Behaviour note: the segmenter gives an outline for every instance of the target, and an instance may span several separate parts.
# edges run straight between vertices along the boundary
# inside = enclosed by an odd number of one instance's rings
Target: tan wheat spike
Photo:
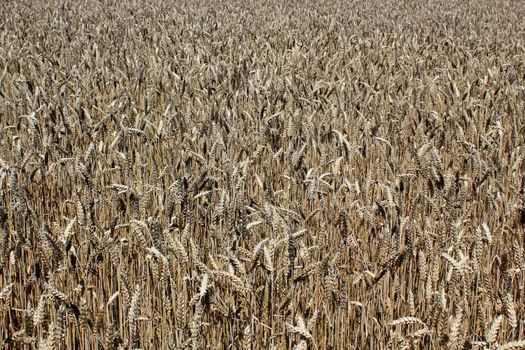
[[[249,294],[250,290],[245,285],[240,278],[236,276],[231,273],[223,271],[212,271],[212,275],[219,277],[221,277],[225,279],[230,287],[231,287],[236,291],[242,294]]]
[[[498,335],[503,319],[503,315],[498,315],[493,321],[488,331],[487,332],[486,339],[489,343],[493,343],[496,342]]]
[[[517,328],[518,324],[518,322],[516,308],[514,301],[511,294],[507,292],[503,298],[504,307],[505,311],[505,314],[509,321],[509,323],[513,329]]]
[[[139,285],[136,285],[134,293],[130,305],[128,318],[130,333],[130,339],[132,348],[138,347],[139,339],[137,325],[137,321],[139,312],[141,296],[142,292]]]
[[[243,333],[243,349],[246,350],[250,350],[252,349],[252,345],[253,337],[251,328],[250,324],[249,324],[245,326]]]
[[[265,246],[263,249],[264,262],[264,266],[268,272],[273,272],[274,270],[274,266],[272,258],[272,255],[269,249]]]
[[[14,284],[14,281],[13,283],[9,283],[4,286],[0,292],[0,300],[3,301],[7,300],[10,296],[11,295]]]
[[[287,327],[290,332],[299,334],[303,337],[307,339],[312,339],[312,336],[308,330],[304,320],[302,316],[298,315],[297,318],[297,325],[295,326],[291,324],[287,323],[286,324]]]
[[[519,341],[515,341],[506,343],[502,345],[500,345],[499,349],[504,350],[514,350],[525,349],[525,340],[521,340]]]
[[[416,317],[401,317],[403,318],[396,319],[389,323],[392,327],[393,326],[408,324],[412,324],[416,323],[421,324],[426,326],[426,324],[420,319]]]
[[[455,316],[450,327],[450,347],[454,349],[458,348],[459,344],[460,333],[463,320],[463,310],[460,308],[458,308]]]
[[[203,299],[206,294],[208,289],[208,274],[203,274],[199,291],[199,297]]]
[[[305,340],[301,340],[294,348],[296,350],[306,350],[308,349],[308,345],[306,341]]]

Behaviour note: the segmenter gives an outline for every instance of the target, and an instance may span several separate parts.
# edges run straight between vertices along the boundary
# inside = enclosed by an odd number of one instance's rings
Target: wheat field
[[[98,0],[3,0],[0,9],[0,349],[502,349],[525,349],[525,1],[454,0],[329,0],[321,4],[311,0],[276,1]]]

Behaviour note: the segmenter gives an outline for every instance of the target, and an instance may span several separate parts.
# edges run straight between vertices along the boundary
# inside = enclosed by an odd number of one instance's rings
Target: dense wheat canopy
[[[290,1],[62,0],[0,1],[0,345],[10,349],[525,349],[525,1],[452,0]]]

